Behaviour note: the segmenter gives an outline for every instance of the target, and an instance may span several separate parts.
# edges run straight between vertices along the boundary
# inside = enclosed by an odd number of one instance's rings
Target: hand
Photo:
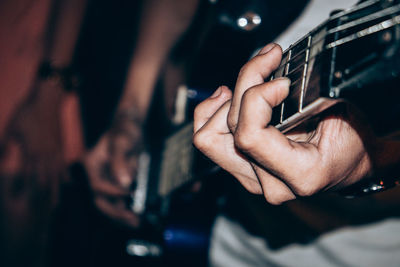
[[[268,82],[263,82],[279,65],[282,55],[282,50],[278,45],[270,44],[263,48],[260,53],[243,66],[239,74],[233,96],[229,89],[221,86],[213,95],[198,106],[195,111],[194,126],[194,144],[207,156],[238,179],[246,189],[253,193],[264,194],[265,199],[272,204],[277,204],[294,199],[298,196],[309,196],[321,191],[341,188],[352,184],[371,174],[373,166],[371,152],[376,143],[376,139],[370,133],[369,129],[363,127],[362,123],[357,122],[358,116],[347,106],[343,113],[335,113],[325,116],[313,131],[309,132],[300,129],[285,135],[269,124],[272,113],[272,108],[278,105],[288,96],[290,81],[284,77]]]
[[[33,198],[40,196],[46,207],[54,207],[57,201],[59,181],[65,176],[66,165],[64,160],[60,116],[60,105],[63,94],[63,90],[58,82],[50,79],[49,80],[37,81],[26,100],[18,107],[12,116],[5,130],[5,134],[0,143],[0,169],[3,176],[9,177],[2,182],[9,184],[5,188],[7,192],[2,195],[8,195],[25,199],[26,203],[20,205],[26,205],[26,209],[35,204]],[[18,202],[15,198],[12,202]],[[46,209],[42,205],[40,209]]]
[[[138,226],[139,221],[137,217],[128,206],[127,201],[130,197],[130,190],[133,180],[136,175],[138,158],[143,146],[142,141],[142,128],[138,120],[132,118],[125,113],[118,113],[115,120],[112,128],[103,135],[96,146],[85,156],[84,163],[89,176],[89,181],[94,194],[94,201],[97,208],[102,212],[117,221],[134,227]]]
[[[59,83],[53,80],[36,81],[30,92],[30,96],[19,105],[11,116],[0,142],[0,219],[4,236],[4,242],[10,242],[16,244],[33,246],[42,245],[43,239],[46,235],[51,218],[52,212],[58,201],[59,183],[65,175],[66,166],[63,153],[62,134],[60,124],[60,104],[64,93]]]

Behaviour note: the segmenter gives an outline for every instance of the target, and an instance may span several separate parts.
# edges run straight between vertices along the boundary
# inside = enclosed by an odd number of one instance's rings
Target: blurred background
[[[178,87],[184,85],[195,93],[187,110],[186,121],[190,121],[194,105],[209,95],[221,84],[233,87],[239,69],[258,47],[274,39],[297,15],[307,1],[299,1],[283,15],[279,12],[286,4],[281,1],[243,0],[137,1],[26,0],[0,1],[0,176],[0,200],[1,266],[125,266],[162,263],[206,265],[209,230],[217,209],[216,200],[234,179],[222,179],[224,186],[213,185],[208,193],[184,194],[176,202],[186,199],[189,203],[181,205],[177,218],[192,217],[191,221],[202,222],[201,230],[191,238],[201,240],[196,254],[171,252],[169,258],[145,260],[128,255],[126,251],[127,239],[150,236],[162,243],[164,229],[138,230],[126,200],[121,208],[119,200],[106,195],[119,190],[117,182],[108,187],[97,186],[90,174],[90,162],[100,154],[97,149],[104,138],[112,140],[120,117],[139,121],[141,136],[148,140],[161,140],[177,127],[172,121]],[[93,169],[109,174],[102,166],[96,165]],[[127,108],[130,104],[137,106],[133,113]],[[275,27],[268,27],[268,21],[276,22]],[[180,230],[184,236],[190,237],[190,233]],[[98,198],[98,194],[106,194],[104,198]],[[188,216],[189,209],[194,215]]]

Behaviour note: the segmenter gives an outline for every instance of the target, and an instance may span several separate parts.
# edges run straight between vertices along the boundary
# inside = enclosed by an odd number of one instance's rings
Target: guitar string
[[[352,41],[355,41],[366,36],[391,28],[400,24],[400,14],[392,19],[386,20],[378,24],[369,27],[365,29],[330,43],[326,45],[317,53],[310,57],[308,61],[310,61],[319,55],[326,51],[339,46],[343,45]],[[278,71],[282,67],[286,66],[286,65],[291,63],[291,59],[278,67]],[[318,41],[313,44],[313,46],[322,41],[324,41],[327,35],[326,35]],[[289,74],[293,73],[299,66],[295,66]],[[311,50],[312,47],[308,47],[303,50],[309,49]],[[308,62],[303,62],[305,63],[298,65],[301,66]],[[285,53],[290,50],[290,48],[284,52]],[[276,71],[271,74],[275,75]],[[303,53],[302,49],[301,53]],[[286,76],[288,75],[283,75]]]
[[[382,1],[380,0],[368,0],[370,1],[365,1],[358,4],[354,6],[340,12],[330,17],[329,20],[333,20],[347,15],[351,13],[353,13],[368,7],[378,3]]]
[[[328,44],[324,47],[325,48],[318,53],[317,53],[312,57],[309,60],[309,61],[319,55],[324,51],[344,44],[347,42],[356,40],[371,34],[381,31],[400,24],[400,15],[392,19],[385,21],[361,31],[354,34],[345,38],[343,38]],[[188,142],[190,135],[185,135],[189,137],[188,138],[184,138],[180,140],[177,138],[179,142],[174,143],[174,145],[170,145],[170,147],[176,147],[176,143],[183,144],[184,144]],[[170,153],[166,158],[168,159],[172,157]],[[176,154],[177,153],[172,153],[172,155]],[[189,128],[185,128],[187,132],[187,130]],[[292,81],[295,82],[297,81]]]
[[[385,30],[400,24],[400,15],[395,17],[384,21],[353,34],[340,39],[336,41],[330,43],[326,45],[316,54],[309,58],[309,61],[319,55],[325,51],[342,45],[349,42],[354,41],[377,32]],[[172,146],[170,143],[169,147],[175,147],[174,151],[178,147],[178,151],[185,152],[183,155],[181,153],[178,158],[176,153],[168,153],[163,156],[167,162],[169,166],[175,166],[175,172],[182,171],[180,170],[176,171],[178,165],[176,163],[177,159],[190,157],[191,153],[193,153],[193,149],[187,149],[182,150],[182,147],[187,147],[191,141],[192,135],[186,133],[188,128],[192,128],[192,123],[189,127],[185,127],[182,132],[187,134],[182,134],[181,138],[178,138],[178,142],[175,142]],[[336,32],[337,31],[325,33],[320,39],[313,43],[313,48],[318,43],[326,39],[327,36]],[[175,183],[171,183],[170,185],[175,185],[171,187],[173,187],[181,182],[187,180],[186,178],[181,178],[179,181],[175,180]],[[288,62],[284,63],[280,67],[291,63],[291,60],[288,60]],[[296,46],[291,46],[284,54],[288,52]],[[355,27],[367,21],[363,21],[362,23],[358,24],[353,24],[352,27]],[[177,175],[175,176],[165,175],[171,177],[182,177],[182,175]],[[307,35],[302,40],[312,35],[311,33]],[[286,76],[296,70],[297,67],[295,67],[292,72],[285,75]],[[329,22],[325,22],[322,27],[323,28]],[[384,12],[381,17],[388,15]],[[306,49],[312,49],[308,45]],[[298,54],[302,54],[303,50],[298,53]],[[170,164],[172,159],[174,164]],[[303,80],[303,77],[299,78]]]
[[[283,57],[285,57],[287,53],[298,45],[303,41],[313,35],[316,35],[319,31],[325,27],[327,27],[327,24],[332,20],[328,20],[317,27],[308,34],[306,35],[283,52]],[[324,41],[328,36],[339,32],[339,30],[331,31],[331,30],[327,32],[317,40],[313,40],[312,46],[315,46],[322,41]],[[369,21],[359,21],[358,23],[350,25],[352,26],[347,28],[346,29],[357,27]],[[294,58],[298,55],[302,53],[308,48],[313,48],[308,46],[301,50],[295,55],[291,58]],[[392,12],[395,13],[399,11],[400,11],[400,4],[395,6],[389,7],[383,10],[385,10],[390,9],[394,7],[398,7],[397,8],[396,12]],[[290,63],[291,59],[287,62],[282,62],[278,68],[278,69],[282,67],[288,63]],[[388,15],[385,13],[386,14],[381,14],[380,16],[373,18],[376,20],[384,17]],[[371,27],[379,24],[380,23],[370,26]],[[334,28],[335,29],[339,27],[341,26]]]
[[[350,13],[354,13],[360,10],[373,5],[380,2],[380,0],[371,0],[369,1],[363,2],[355,6],[338,13],[332,16],[320,24],[316,27],[308,34],[291,45],[291,47],[295,47],[297,44],[301,42],[306,38],[323,28],[329,23],[341,17],[343,17],[349,15]],[[327,36],[323,36],[319,41],[322,39],[322,40]],[[358,26],[361,24],[355,24],[357,25],[352,25],[354,26]],[[287,49],[288,50],[291,48]]]
[[[353,20],[346,23],[333,28],[328,31],[327,34],[332,34],[345,30],[355,27],[368,22],[382,18],[386,16],[392,15],[399,11],[400,11],[400,4],[397,5],[389,7],[386,8],[362,17],[358,19]]]

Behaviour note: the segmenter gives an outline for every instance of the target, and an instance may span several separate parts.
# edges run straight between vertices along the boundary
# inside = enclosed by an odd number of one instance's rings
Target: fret
[[[290,57],[290,53],[289,51],[285,51],[282,56],[281,64],[279,66],[273,73],[272,76],[275,78],[283,77],[286,73],[286,66],[288,61]]]
[[[299,54],[303,52],[308,48],[309,48],[310,44],[310,35],[308,35],[301,40],[292,47],[292,58],[296,57]]]
[[[285,99],[284,104],[284,108],[282,112],[282,121],[283,121],[289,117],[300,111],[300,98],[302,94],[301,91],[302,91],[304,71],[306,66],[305,65],[301,68],[298,68],[295,72],[288,76],[289,78],[293,79],[293,81],[290,86],[289,89],[289,94],[287,98]],[[295,77],[297,78],[292,78]]]
[[[306,63],[304,66],[303,72],[303,76],[301,82],[300,94],[299,101],[299,112],[302,112],[304,105],[303,100],[305,92],[306,81],[306,77],[308,68],[308,64]]]
[[[282,77],[286,74],[285,73],[286,64],[281,66],[273,73],[273,77],[276,78]]]
[[[291,50],[291,56],[288,61],[286,70],[287,72],[285,76],[291,80],[291,84],[289,88],[289,95],[281,105],[280,116],[280,123],[281,123],[291,116],[297,113],[302,111],[303,105],[303,99],[305,87],[309,56],[310,56],[310,48],[313,37],[310,34],[291,47],[290,52]]]
[[[286,76],[288,72],[288,64],[287,64],[291,57],[291,52],[290,48],[283,53],[281,63],[279,67],[277,69],[271,76],[271,80],[277,78]],[[271,118],[270,125],[278,125],[282,120],[282,116],[284,107],[283,103],[278,106],[273,108],[272,116]]]
[[[360,6],[340,12],[340,16],[334,15],[327,21],[323,23],[316,28],[307,36],[297,42],[284,52],[282,62],[275,72],[272,78],[276,78],[284,76],[288,77],[291,81],[290,91],[288,96],[280,106],[273,108],[273,115],[271,120],[271,124],[277,123],[282,124],[291,116],[297,113],[302,113],[304,108],[315,101],[319,96],[319,76],[310,81],[311,74],[313,70],[318,71],[323,66],[314,66],[324,51],[369,34],[389,28],[400,23],[400,15],[390,19],[386,18],[400,12],[400,4],[393,4],[389,7],[382,8],[382,1],[368,1]],[[339,40],[332,39],[332,34],[339,31],[342,36]],[[339,25],[334,28],[328,27],[336,21],[340,21]],[[375,22],[386,19],[387,20],[377,24]],[[365,17],[365,12],[371,13]],[[360,31],[360,27],[367,28]],[[374,23],[376,25],[368,25]]]
[[[339,81],[341,86],[348,86],[345,79],[349,68],[338,68],[348,65],[343,65],[344,60],[340,61],[341,56],[347,59],[346,55],[352,55],[351,62],[359,55],[358,59],[365,59],[370,53],[362,53],[357,45],[351,51],[355,54],[342,52],[351,45],[341,45],[352,42],[361,38],[393,27],[400,24],[400,15],[391,16],[400,12],[400,1],[380,0],[368,0],[350,9],[337,13],[314,29],[309,34],[292,45],[283,53],[280,65],[270,77],[270,81],[280,77],[288,77],[291,81],[288,97],[278,106],[273,108],[272,116],[270,124],[276,126],[279,131],[286,132],[309,118],[325,110],[341,100],[334,97],[346,97],[339,94],[343,88],[336,87],[337,83],[330,83],[330,73],[327,65],[333,66],[345,73],[343,81]],[[157,191],[159,196],[163,198],[176,189],[196,178],[201,178],[210,173],[210,170],[215,170],[215,165],[209,161],[200,163],[202,159],[192,145],[192,134],[193,124],[189,124],[169,138],[164,143],[164,148],[161,155],[156,154],[156,163],[159,158],[162,164],[155,166],[155,172],[159,172],[156,181],[142,179],[146,174],[146,168],[139,169],[137,184],[138,191],[133,196],[135,200],[133,208],[136,212],[143,210],[144,204],[150,197],[145,198],[140,194],[146,191],[145,187],[152,188],[151,193]],[[371,51],[381,51],[376,48],[387,46],[380,43],[385,40],[376,38],[376,42],[371,42]],[[140,165],[149,165],[150,161],[148,157],[140,155]],[[333,51],[328,51],[340,45],[342,54],[335,54],[332,60]],[[339,92],[336,96],[328,97],[329,93],[333,88]],[[396,38],[397,44],[399,39],[394,28],[391,38]],[[357,61],[356,67],[360,66],[359,62],[365,63],[367,61]],[[397,65],[394,70],[398,72]],[[376,37],[381,37],[377,33]],[[350,66],[354,68],[354,63]]]
[[[302,66],[301,66],[297,68],[293,71],[286,75],[291,81],[292,84],[298,83],[302,78],[303,76],[304,68],[305,64],[303,62]]]
[[[307,48],[305,52],[305,63],[303,73],[303,75],[301,87],[300,98],[299,111],[302,112],[304,105],[304,101],[303,101],[305,93],[306,83],[307,78],[308,70],[308,65],[309,67],[308,61],[309,63],[310,48],[312,40],[312,36],[310,34],[307,41]]]
[[[284,71],[285,77],[289,72],[289,63],[291,59],[292,55],[292,49],[289,48],[287,60],[285,66],[285,73]]]
[[[284,76],[287,77],[289,69],[289,65],[288,62],[290,61],[292,53],[292,46],[290,46],[287,52],[286,63],[285,61],[284,70]],[[279,117],[279,121],[282,122],[284,114],[286,109],[285,102],[284,102],[279,106],[278,107],[278,111],[280,107],[280,113],[277,114],[281,115]]]
[[[301,53],[292,58],[290,62],[287,64],[289,65],[288,69],[288,73],[292,72],[293,71],[299,67],[305,64],[306,62],[306,58],[309,56],[307,55],[309,50],[308,49],[301,52]]]

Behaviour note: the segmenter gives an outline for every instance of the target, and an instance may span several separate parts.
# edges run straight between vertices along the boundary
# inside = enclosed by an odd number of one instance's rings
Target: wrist
[[[118,125],[122,124],[127,123],[135,125],[139,127],[142,127],[144,123],[144,116],[143,116],[138,112],[136,108],[130,107],[128,108],[120,108],[115,112],[114,117],[113,123]]]
[[[373,194],[376,193],[381,192],[394,187],[400,184],[400,141],[393,139],[383,138],[385,139],[379,139],[376,144],[373,155],[373,167],[372,174],[367,176],[358,182],[340,191],[339,193],[348,197],[355,197]]]
[[[38,72],[37,76],[40,81],[46,81],[62,89],[67,92],[75,90],[79,87],[80,82],[77,74],[72,66],[57,66],[54,62],[50,61],[43,61],[38,68]]]

